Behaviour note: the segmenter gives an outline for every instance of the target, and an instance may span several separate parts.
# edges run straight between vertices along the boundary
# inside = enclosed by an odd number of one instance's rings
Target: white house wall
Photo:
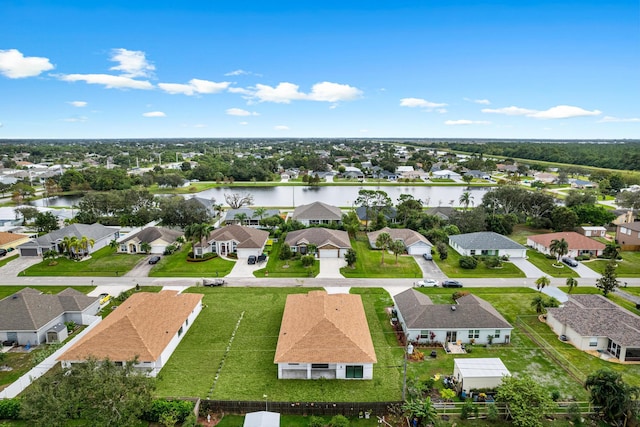
[[[264,248],[240,248],[242,249],[237,249],[237,252],[238,258],[246,259],[247,258],[251,255],[257,256],[262,254],[263,250],[262,249]]]
[[[501,344],[506,343],[506,337],[509,336],[509,342],[511,341],[512,329],[501,329],[499,328],[483,329],[471,327],[464,329],[447,329],[445,330],[441,329],[437,330],[429,329],[410,329],[407,334],[410,341],[417,341],[421,343],[426,343],[430,341],[442,343],[446,342],[447,336],[447,332],[456,332],[456,340],[466,344],[471,342],[469,335],[469,330],[474,330],[479,329],[479,338],[474,338],[474,344],[489,344],[488,336],[493,335],[494,337],[492,341],[493,344]],[[429,337],[433,332],[436,336],[432,339],[421,339],[420,336],[422,330],[429,330]],[[496,329],[500,331],[500,338],[495,338]]]

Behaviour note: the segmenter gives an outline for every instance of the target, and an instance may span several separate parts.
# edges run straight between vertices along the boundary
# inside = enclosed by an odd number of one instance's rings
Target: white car
[[[439,283],[437,280],[433,279],[423,279],[425,280],[421,280],[414,283],[414,286],[419,287],[437,287]]]

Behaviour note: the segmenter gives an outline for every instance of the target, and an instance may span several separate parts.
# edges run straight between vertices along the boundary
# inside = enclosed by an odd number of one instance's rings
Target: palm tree
[[[189,225],[185,227],[185,238],[193,243],[194,257],[195,255],[195,245],[201,242],[204,238],[208,236],[211,228],[209,224],[205,223],[195,223]]]
[[[547,276],[542,276],[537,279],[536,279],[535,283],[538,290],[540,291],[550,284],[550,278]]]
[[[77,241],[77,237],[73,236],[65,236],[62,240],[62,241],[59,245],[63,253],[66,253],[71,259],[71,249],[75,244],[76,239]]]
[[[469,193],[471,192],[465,192],[460,196],[459,201],[461,204],[465,205],[465,209],[468,209],[469,204],[473,204],[474,197]]]
[[[235,214],[234,219],[241,225],[243,225],[246,221],[248,218],[247,214],[242,212],[240,213]]]
[[[257,216],[259,219],[259,223],[261,223],[263,218],[266,213],[266,208],[262,207],[256,207],[254,210],[254,216]]]
[[[112,239],[109,243],[110,248],[112,249],[116,249],[118,245],[117,241],[116,239]]]
[[[376,240],[375,244],[377,248],[382,250],[381,264],[384,264],[384,254],[385,252],[389,247],[392,242],[392,239],[389,233],[384,232],[379,234]]]
[[[556,255],[558,263],[560,263],[560,259],[569,252],[569,245],[567,241],[563,238],[559,240],[554,238],[549,246],[550,254]]]
[[[392,252],[394,253],[396,260],[396,266],[398,263],[398,258],[399,254],[403,253],[405,249],[405,247],[404,243],[400,240],[396,240],[391,243],[389,247]]]
[[[620,253],[621,247],[620,245],[614,242],[609,242],[606,246],[603,252],[604,257],[616,260],[618,258]]]
[[[82,251],[83,256],[88,254],[89,247],[93,248],[95,241],[94,239],[86,237],[87,236],[82,236],[78,241],[77,247],[78,251],[78,257]]]
[[[578,280],[572,277],[568,277],[566,280],[566,284],[569,289],[568,288],[568,293],[571,293],[574,288],[578,286]]]
[[[537,295],[532,299],[531,303],[531,307],[535,310],[537,314],[541,314],[544,312],[545,308],[545,303],[544,299],[541,295]]]

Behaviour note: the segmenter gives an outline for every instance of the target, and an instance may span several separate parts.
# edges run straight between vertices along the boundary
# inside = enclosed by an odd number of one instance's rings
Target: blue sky
[[[365,1],[143,1],[4,1],[0,6],[0,138],[265,137],[362,137],[576,139],[640,138],[640,4],[637,0],[593,1]]]

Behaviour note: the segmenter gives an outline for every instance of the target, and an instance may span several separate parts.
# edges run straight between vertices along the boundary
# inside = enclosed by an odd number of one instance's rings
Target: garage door
[[[20,251],[20,255],[23,256],[38,256],[38,252],[37,248],[21,248]]]
[[[322,258],[338,258],[339,254],[339,250],[337,249],[320,249],[319,252],[319,257]]]
[[[425,253],[429,253],[431,252],[431,248],[429,247],[410,247],[408,251],[409,255],[421,255]]]

